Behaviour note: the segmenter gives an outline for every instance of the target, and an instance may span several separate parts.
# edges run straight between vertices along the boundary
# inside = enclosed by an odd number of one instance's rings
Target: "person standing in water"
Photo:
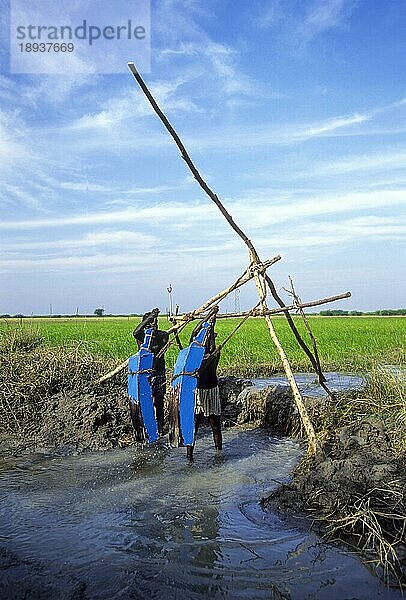
[[[148,327],[153,329],[152,341],[150,349],[154,356],[152,371],[150,381],[158,428],[158,432],[161,437],[164,433],[164,399],[166,391],[166,370],[164,352],[158,358],[158,354],[165,347],[169,339],[168,332],[158,329],[158,317],[159,309],[156,308],[144,314],[141,323],[134,329],[133,334],[139,349],[144,340],[145,331]]]
[[[207,417],[211,426],[216,451],[220,452],[222,448],[221,413],[221,406],[217,373],[217,369],[220,357],[220,351],[216,347],[215,339],[216,335],[214,330],[215,322],[215,317],[211,323],[210,329],[205,344],[205,354],[197,375],[196,403],[195,412],[195,436],[204,417]],[[194,446],[187,446],[187,458],[192,461]],[[196,332],[195,330],[191,337],[192,340]]]

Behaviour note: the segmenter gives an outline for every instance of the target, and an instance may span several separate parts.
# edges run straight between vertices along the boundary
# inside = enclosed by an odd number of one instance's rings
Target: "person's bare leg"
[[[155,395],[154,400],[157,424],[158,428],[158,432],[160,436],[164,435],[164,395],[159,394],[161,395]]]
[[[194,437],[196,440],[196,436],[200,425],[202,420],[203,414],[199,413],[195,415],[195,422]],[[189,461],[193,460],[194,443],[193,446],[188,445],[187,448],[187,458]]]
[[[221,451],[222,449],[222,440],[221,423],[221,419],[220,415],[209,415],[209,421],[212,429],[213,435],[214,443],[216,450]]]

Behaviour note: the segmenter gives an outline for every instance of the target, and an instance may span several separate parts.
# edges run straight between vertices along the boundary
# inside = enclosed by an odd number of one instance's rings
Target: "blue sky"
[[[143,76],[185,143],[202,174],[256,246],[263,259],[279,254],[284,258],[269,271],[280,290],[291,275],[304,301],[351,290],[353,298],[339,303],[336,308],[369,310],[404,307],[404,215],[406,180],[405,3],[401,0],[154,0],[151,5],[151,71]],[[157,305],[164,311],[168,304],[166,286],[171,283],[181,310],[190,310],[233,281],[247,267],[247,250],[190,176],[176,149],[139,90],[129,72],[109,75],[64,72],[60,75],[14,75],[9,72],[7,53],[8,30],[3,24],[0,84],[0,199],[2,210],[0,226],[0,313],[48,314],[50,303],[55,313],[91,312],[100,305],[110,313],[140,312]],[[248,308],[256,303],[254,286],[241,290],[241,308]],[[6,25],[9,5],[2,0],[1,8]],[[235,302],[232,296],[221,308],[232,311]]]

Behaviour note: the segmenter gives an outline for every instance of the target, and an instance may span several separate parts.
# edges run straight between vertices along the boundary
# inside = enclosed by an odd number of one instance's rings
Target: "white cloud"
[[[276,247],[282,250],[287,249],[301,248],[307,250],[320,246],[337,247],[345,247],[352,243],[363,244],[370,238],[374,243],[395,240],[401,241],[405,239],[406,231],[406,219],[401,217],[391,217],[370,215],[368,216],[345,219],[338,221],[314,220],[310,223],[294,223],[289,229],[282,232],[276,231],[272,233],[272,248]],[[260,245],[265,248],[270,247],[270,239],[260,234],[256,241]]]
[[[37,211],[44,211],[40,200],[38,197],[27,191],[22,187],[14,185],[10,185],[4,182],[0,182],[0,202],[5,205],[13,205],[16,201],[20,202],[23,206],[34,209]]]
[[[201,151],[210,150],[236,153],[249,150],[253,148],[290,145],[294,145],[318,138],[325,137],[375,135],[392,135],[403,131],[398,128],[375,129],[370,127],[375,117],[382,113],[402,107],[404,100],[357,113],[335,116],[311,122],[285,123],[280,125],[258,124],[246,125],[241,123],[224,126],[220,136],[218,128],[211,128],[207,125],[195,134],[189,132],[184,136],[187,149]],[[78,137],[74,138],[75,150],[80,151],[106,151],[102,143],[105,139],[107,128],[109,132],[109,148],[111,152],[130,152],[141,153],[147,150],[162,151],[173,146],[173,142],[164,130],[156,127],[157,119],[147,102],[137,90],[131,90],[125,98],[109,100],[101,110],[92,114],[85,115],[63,128],[49,131],[49,135],[56,136],[61,145],[67,137],[72,144],[72,133],[76,132]],[[157,99],[167,116],[171,116],[171,102],[189,112],[188,99],[163,100]],[[152,118],[140,121],[139,116],[147,116]],[[231,96],[227,102],[234,102]],[[84,128],[86,135],[81,135]]]
[[[344,25],[350,17],[353,9],[356,6],[357,2],[353,0],[316,0],[311,2],[308,9],[303,22],[296,29],[297,34],[303,43],[307,43],[320,34],[330,29],[340,27]]]
[[[295,201],[295,199],[291,198],[282,203],[272,201],[273,191],[255,190],[234,202],[229,204],[230,210],[237,221],[252,229],[256,230],[282,223],[290,223],[305,218],[310,218],[325,215],[330,215],[356,211],[363,211],[373,209],[381,209],[404,205],[406,196],[406,189],[400,190],[385,190],[365,192],[354,192],[338,194],[327,193],[313,196]]]
[[[371,154],[355,155],[350,155],[346,157],[337,159],[330,161],[323,161],[316,165],[310,170],[298,173],[297,177],[308,176],[315,177],[336,175],[340,175],[346,173],[351,173],[359,171],[374,171],[374,173],[378,171],[389,171],[406,168],[406,152],[402,151],[396,151],[394,152],[383,152]]]
[[[146,269],[146,264],[143,260],[143,254],[141,250],[137,254],[135,253],[131,256],[127,253],[119,254],[103,253],[86,256],[62,256],[51,258],[40,258],[4,259],[0,260],[0,270],[4,272],[15,270],[16,271],[44,272],[49,271],[76,271],[80,269],[103,270],[123,266],[132,271],[142,271]]]
[[[177,245],[162,243],[152,236],[129,231],[106,231],[89,233],[82,238],[39,242],[16,242],[2,245],[3,257],[0,263],[0,268],[3,272],[14,271],[44,272],[61,271],[73,272],[79,269],[84,271],[135,272],[159,272],[164,270],[167,275],[173,274],[179,283],[179,260],[182,260],[182,273],[205,271],[218,274],[219,270],[242,269],[246,258],[245,247],[236,236],[224,237],[221,231],[211,229],[209,237],[204,245],[190,238]],[[376,242],[401,241],[406,237],[406,220],[398,216],[365,215],[332,221],[319,218],[310,222],[302,219],[289,223],[289,227],[269,229],[266,225],[257,231],[255,240],[256,246],[268,255],[281,251],[287,252],[288,261],[300,249],[302,261],[321,247],[328,249],[347,247],[354,243],[358,246],[368,240]],[[54,255],[48,254],[53,250],[61,251]],[[115,247],[124,251],[111,251]]]
[[[245,229],[258,231],[278,224],[295,222],[305,218],[311,218],[320,216],[375,209],[381,209],[404,205],[406,190],[384,190],[365,192],[355,192],[339,194],[316,194],[297,200],[290,198],[282,202],[273,200],[274,190],[255,190],[235,200],[226,199],[225,204],[237,222]],[[55,218],[51,217],[33,220],[1,222],[0,229],[9,231],[22,230],[37,230],[48,228],[99,225],[110,225],[120,223],[133,223],[139,226],[148,224],[153,234],[154,228],[170,228],[174,231],[184,231],[189,232],[191,227],[203,224],[211,230],[217,231],[223,235],[225,231],[231,231],[215,206],[210,201],[192,202],[182,202],[173,201],[140,209],[128,208],[124,210],[96,212]]]
[[[148,222],[152,223],[171,222],[175,224],[181,214],[183,221],[197,220],[202,219],[210,214],[210,206],[193,203],[188,204],[177,202],[171,202],[141,209],[131,208],[127,208],[126,210],[97,212],[59,217],[52,217],[48,218],[22,221],[24,220],[4,222],[0,222],[0,229],[7,230],[16,230],[21,229],[30,230],[55,227],[85,226],[93,224],[128,223],[134,222],[135,223]]]
[[[222,102],[227,102],[232,97],[236,99],[242,96],[255,96],[258,91],[258,85],[250,76],[243,72],[238,62],[239,53],[234,47],[214,40],[198,22],[200,17],[207,7],[207,3],[186,3],[182,0],[163,0],[156,5],[154,25],[156,35],[159,39],[160,45],[157,50],[156,57],[158,61],[172,60],[172,68],[177,68],[181,70],[186,66],[194,65],[200,76],[200,88],[204,89],[207,97],[221,98]],[[209,8],[205,17],[212,16]]]
[[[84,115],[69,125],[67,129],[83,131],[82,130],[115,128],[123,124],[140,117],[150,117],[153,113],[147,101],[136,87],[130,88],[131,81],[129,72],[129,85],[124,94],[116,97],[110,97],[98,111]],[[198,107],[194,104],[190,98],[178,96],[177,93],[182,86],[195,78],[193,74],[185,74],[170,80],[153,82],[148,86],[158,103],[164,105],[165,109],[174,112],[184,112],[199,111]]]
[[[106,186],[98,184],[85,182],[70,182],[66,181],[58,183],[61,189],[67,189],[72,191],[85,192],[110,192],[114,189],[110,186]]]
[[[30,155],[27,149],[26,129],[17,111],[6,111],[2,110],[0,113],[0,168],[9,168],[14,165],[15,166],[16,162],[29,157]]]
[[[119,242],[120,250],[113,252],[109,251],[105,246],[111,246],[111,237],[107,236],[106,244],[103,243],[103,237],[96,237],[95,244],[93,244],[90,236],[88,245],[85,241],[79,242],[75,252],[66,253],[49,256],[47,251],[57,248],[61,250],[72,250],[72,244],[26,244],[14,244],[15,249],[28,250],[25,255],[17,254],[9,256],[3,255],[0,261],[0,272],[28,272],[32,273],[55,272],[69,272],[88,271],[124,273],[129,272],[146,272],[150,275],[165,272],[166,277],[175,276],[179,279],[179,257],[182,256],[182,270],[185,274],[185,278],[191,280],[200,272],[215,272],[219,269],[229,269],[232,264],[226,250],[231,248],[228,244],[218,244],[206,248],[197,247],[194,253],[190,247],[170,247],[157,243],[152,244],[150,239],[148,245],[143,244],[138,238],[137,243],[126,244]],[[233,257],[237,264],[245,255],[243,247],[234,248]],[[100,245],[98,251],[85,250],[93,245]],[[38,251],[34,255],[29,250]],[[129,239],[126,231],[125,239]]]
[[[278,34],[284,33],[290,44],[304,46],[328,30],[346,27],[359,0],[302,0],[298,2],[287,2],[283,0],[269,0],[265,7],[261,5],[262,12],[255,20],[255,24],[263,28],[279,28]]]
[[[334,131],[341,128],[364,122],[370,120],[371,117],[366,114],[356,114],[345,117],[335,117],[318,124],[314,124],[298,132],[298,139],[305,139]]]
[[[3,252],[42,251],[57,250],[65,250],[70,249],[77,250],[85,248],[100,246],[121,246],[130,247],[140,246],[144,248],[150,248],[159,241],[154,236],[140,232],[121,230],[116,231],[112,231],[90,232],[81,238],[59,239],[52,239],[44,241],[17,241],[6,243],[0,243],[0,250]]]

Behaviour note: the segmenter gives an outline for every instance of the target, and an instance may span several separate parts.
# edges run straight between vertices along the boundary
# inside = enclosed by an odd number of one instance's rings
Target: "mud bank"
[[[16,454],[31,452],[50,452],[67,454],[88,451],[108,450],[120,446],[120,440],[132,434],[124,386],[112,384],[98,389],[89,388],[80,391],[70,390],[63,391],[42,400],[41,410],[30,416],[29,420],[21,422],[21,428],[13,433],[3,433],[0,444],[0,451]]]
[[[19,427],[12,431],[0,433],[0,452],[16,454],[35,452],[50,452],[60,454],[76,454],[88,451],[102,451],[134,444],[133,428],[130,419],[125,381],[124,377],[96,387],[88,386],[81,390],[69,389],[42,398],[40,408],[20,420]],[[243,404],[237,402],[240,392],[246,387],[252,385],[250,381],[237,378],[221,378],[220,389],[225,426],[231,426],[239,422],[238,416]]]
[[[406,483],[405,460],[393,451],[392,443],[383,421],[372,417],[365,417],[344,427],[332,427],[334,420],[331,416],[341,403],[345,406],[348,400],[345,395],[333,399],[323,398],[303,398],[319,438],[320,450],[312,459],[305,458],[293,473],[291,482],[281,486],[267,498],[262,501],[262,505],[272,511],[288,515],[302,514],[311,517],[321,530],[332,540],[341,540],[362,554],[386,582],[403,587],[406,583],[406,503],[405,499]],[[261,390],[246,387],[236,399],[240,409],[237,419],[239,423],[255,421],[259,426],[268,427],[285,435],[300,435],[300,421],[290,390],[277,386]]]

